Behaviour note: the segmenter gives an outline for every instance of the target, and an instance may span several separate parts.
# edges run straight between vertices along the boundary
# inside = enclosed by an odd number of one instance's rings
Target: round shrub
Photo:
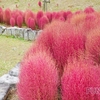
[[[46,12],[45,14],[47,17],[50,23],[52,20],[52,12]]]
[[[92,13],[96,11],[90,6],[86,8],[85,8],[84,12],[88,14],[88,13]]]
[[[39,1],[38,4],[39,7],[43,6],[42,5],[41,1]]]
[[[30,19],[29,17],[27,24],[28,22],[28,27],[32,29],[33,30],[34,30],[36,26],[35,27],[36,23],[35,25],[35,20],[34,19],[30,17]]]
[[[51,56],[45,52],[39,52],[37,53],[36,53],[32,55],[28,58],[23,60],[22,64],[21,65],[21,69],[19,77],[19,83],[17,84],[17,88],[19,99],[20,100],[57,100],[57,93],[58,81],[58,77],[57,70],[55,66],[55,63]]]
[[[3,21],[7,24],[9,25],[10,23],[11,14],[11,10],[8,8],[4,10],[3,17]]]
[[[35,19],[35,12],[34,14],[31,10],[27,10],[25,13],[25,22],[28,27],[28,20],[30,17],[34,19]]]
[[[17,18],[17,23],[18,27],[20,27],[21,29],[23,22],[23,16],[21,15],[20,14]]]
[[[12,17],[10,20],[10,24],[13,28],[15,25],[15,19]]]
[[[96,64],[100,64],[100,31],[99,27],[93,30],[91,30],[91,33],[90,31],[88,35],[87,36],[86,47],[87,57],[88,55],[89,59],[92,59]]]
[[[84,62],[79,62],[75,61],[77,62],[71,63],[65,67],[67,67],[67,70],[65,70],[62,78],[61,81],[62,100],[100,100],[100,70],[99,66],[95,66],[91,63],[87,62],[82,61]]]
[[[36,23],[39,27],[39,22],[40,18],[44,15],[43,11],[38,11],[36,17]]]
[[[0,6],[0,23],[4,22],[3,21],[3,10]]]
[[[80,56],[80,52],[85,52],[85,36],[82,34],[78,32],[75,32],[72,27],[72,25],[68,24],[66,26],[66,23],[62,21],[56,21],[47,26],[44,30],[39,36],[36,41],[36,43],[41,45],[48,49],[51,53],[54,58],[55,59],[58,66],[58,68],[61,74],[62,73],[61,69],[62,71],[65,64],[66,64],[69,57],[71,56],[79,58],[78,57]]]
[[[84,22],[84,26],[83,26],[85,30],[87,33],[92,30],[98,27],[99,25],[100,27],[100,18],[98,19],[97,15],[93,13],[91,14],[86,14],[85,21]]]
[[[64,20],[68,20],[72,17],[73,13],[70,11],[65,11],[64,13],[63,11],[63,17],[66,19]]]
[[[44,29],[45,28],[45,24],[46,26],[49,22],[49,20],[45,15],[41,17],[39,21],[39,29]]]

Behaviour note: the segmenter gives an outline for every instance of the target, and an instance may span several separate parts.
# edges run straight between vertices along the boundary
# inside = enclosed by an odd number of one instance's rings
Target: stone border
[[[8,96],[11,89],[17,87],[15,85],[18,83],[19,79],[18,78],[20,67],[20,63],[18,63],[15,67],[6,74],[0,77],[0,100],[6,100],[6,99]]]
[[[17,87],[15,85],[18,83],[19,79],[18,78],[20,67],[20,63],[17,64],[17,65],[6,74],[4,74],[4,75],[0,77],[0,100],[6,100],[8,96],[11,89]],[[42,31],[43,30],[35,31],[37,30],[33,30],[30,28],[25,28],[11,27],[5,28],[7,27],[1,26],[0,27],[0,35],[9,36],[14,36],[16,38],[23,38],[25,40],[29,40],[27,41],[31,40],[29,41],[34,41],[37,37]]]
[[[43,30],[33,30],[30,28],[24,28],[14,27],[10,27],[0,26],[0,35],[11,36],[12,36],[16,38],[22,38],[25,39],[23,40],[34,41],[41,32]]]

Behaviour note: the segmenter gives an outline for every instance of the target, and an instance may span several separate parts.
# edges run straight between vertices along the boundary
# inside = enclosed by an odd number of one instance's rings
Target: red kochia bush
[[[35,28],[35,20],[34,19],[30,17],[28,20],[28,27],[34,30]]]
[[[53,16],[53,20],[58,20],[62,15],[62,13],[60,12],[55,12],[55,14]]]
[[[10,18],[10,24],[13,28],[15,25],[15,20],[12,16],[12,18]]]
[[[11,14],[11,19],[13,17],[15,20],[15,25],[17,25],[17,17],[20,15],[19,10],[13,10]]]
[[[72,17],[73,13],[70,11],[65,11],[67,12],[63,12],[63,14],[62,14],[65,19],[66,20],[70,19]]]
[[[61,72],[59,73],[62,73],[63,67],[67,62],[67,59],[71,56],[77,56],[77,59],[79,55],[80,57],[80,51],[83,52],[85,51],[85,36],[83,34],[74,32],[74,31],[71,25],[69,24],[66,25],[66,23],[61,21],[56,21],[54,22],[47,26],[48,27],[44,29],[44,30],[39,36],[36,41],[38,44],[42,45],[50,50],[50,51],[57,63],[59,71]]]
[[[20,14],[17,18],[17,23],[18,27],[22,27],[23,21],[23,16],[21,15]]]
[[[30,17],[34,19],[35,19],[35,12],[34,14],[31,10],[27,10],[25,13],[25,22],[28,27],[28,18],[30,18]]]
[[[84,26],[84,22],[85,20],[86,14],[81,12],[82,13],[76,14],[76,12],[70,20],[70,22],[73,26],[72,27],[76,30],[74,31],[78,31],[84,34],[86,34],[85,30],[83,26]]]
[[[75,26],[74,25],[75,28],[81,24],[83,24],[84,20],[85,22],[86,14],[84,13],[80,13],[78,14],[74,14],[70,21],[72,25],[73,23]],[[83,28],[83,27],[82,26],[82,28]]]
[[[59,20],[63,19],[63,21],[66,20],[65,15],[67,17],[63,11],[58,11],[60,12],[53,12],[52,15],[52,20]]]
[[[40,18],[44,15],[43,11],[38,11],[36,17],[36,22],[39,27],[39,22]]]
[[[95,66],[91,63],[83,61],[84,62],[79,62],[75,61],[74,63],[71,63],[66,66],[67,68],[67,70],[65,70],[61,80],[61,86],[62,96],[62,100],[100,100],[100,68],[97,66]]]
[[[46,12],[45,14],[47,17],[50,23],[52,20],[52,12]]]
[[[84,12],[87,13],[92,13],[96,11],[91,7],[86,7],[88,8],[85,8]]]
[[[38,3],[39,7],[43,6],[42,5],[40,0]]]
[[[0,23],[4,22],[3,21],[3,10],[0,6]]]
[[[36,43],[34,45],[34,42],[25,54],[23,59],[25,59],[29,58],[30,55],[34,55],[34,54],[39,52],[42,51],[42,52],[46,51],[46,53],[50,54],[50,50],[49,52],[48,47],[47,49],[44,45]]]
[[[27,59],[24,59],[21,65],[21,69],[19,77],[19,82],[17,86],[18,96],[19,96],[19,100],[57,100],[57,90],[58,80],[58,76],[57,71],[55,67],[55,63],[48,53],[47,55],[46,52],[39,52],[32,55]]]
[[[87,14],[84,22],[84,27],[83,25],[84,28],[87,32],[96,28],[97,26],[98,28],[98,24],[100,27],[100,18],[99,18],[94,14],[96,13],[91,13],[93,14]]]
[[[61,21],[65,21],[64,17],[62,16],[58,19]]]
[[[11,14],[11,18],[12,16],[15,20],[15,24],[17,25],[17,18],[18,16],[22,16],[23,18],[24,19],[24,13],[22,11],[18,10],[13,10]],[[23,21],[24,21],[24,20],[23,20]]]
[[[86,49],[88,57],[98,64],[100,64],[100,28],[99,27],[93,30],[91,30],[91,33],[90,31],[87,37],[86,45]]]
[[[48,21],[47,15],[46,17],[45,15],[41,17],[39,21],[39,27],[40,29],[44,29],[45,25],[49,23],[49,19]]]
[[[76,11],[74,14],[80,14],[84,12],[81,10]]]
[[[11,11],[8,7],[5,11],[4,9],[3,18],[4,22],[9,25],[10,23]]]

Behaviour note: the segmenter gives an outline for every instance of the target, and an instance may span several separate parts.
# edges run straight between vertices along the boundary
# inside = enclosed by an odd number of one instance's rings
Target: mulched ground
[[[6,100],[18,100],[18,96],[16,92],[16,88],[12,88],[10,91],[8,96]]]

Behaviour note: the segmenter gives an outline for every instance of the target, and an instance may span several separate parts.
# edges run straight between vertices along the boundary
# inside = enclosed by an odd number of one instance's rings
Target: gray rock
[[[16,32],[14,31],[18,28],[16,27],[11,27],[12,32],[12,36],[16,37],[15,36]]]
[[[0,83],[0,100],[4,100],[5,97],[7,93],[10,88],[10,84],[5,83],[1,84],[3,83]]]
[[[0,26],[0,34],[1,34],[5,31],[6,27],[2,26]]]
[[[29,28],[28,28],[24,30],[24,40],[29,40],[29,32],[27,32],[31,29]]]
[[[11,36],[11,35],[16,38],[24,38],[22,39],[27,40],[34,41],[36,38],[37,40],[37,38],[40,34],[42,31],[43,30],[35,31],[37,30],[33,30],[30,28],[25,28],[13,27],[5,28],[7,27],[0,26],[0,34],[7,36]]]
[[[22,28],[18,28],[19,32],[19,38],[24,38],[24,30],[26,29]]]
[[[6,29],[5,29],[2,34],[2,35],[6,35],[4,36],[8,35],[6,33]]]
[[[17,84],[19,81],[18,76],[20,67],[20,63],[19,63],[10,71],[9,72],[9,73],[4,75],[1,77],[0,78],[0,100],[6,100],[7,95],[8,95],[11,88],[16,86],[14,85]]]
[[[19,80],[18,77],[12,76],[8,74],[6,74],[0,77],[0,83],[3,83],[14,84],[18,83]]]
[[[18,63],[14,68],[9,71],[9,75],[12,76],[18,77],[20,68],[20,63]]]
[[[15,36],[16,38],[20,37],[19,29],[17,29],[19,28],[15,29]]]
[[[25,40],[29,40],[34,41],[36,39],[37,35],[39,35],[42,31],[43,30],[39,31],[33,30],[31,28],[27,28],[26,30],[25,28],[24,34],[24,38]]]
[[[6,28],[6,32],[5,30],[7,36],[11,36],[12,34],[12,28]]]
[[[43,30],[40,30],[36,32],[36,38],[35,39],[37,39],[37,37],[41,34]]]
[[[37,31],[34,31],[31,29],[27,31],[29,34],[29,40],[34,41],[35,40],[36,32]]]
[[[24,38],[24,28],[15,27],[11,27],[12,33],[12,35],[16,38]]]

